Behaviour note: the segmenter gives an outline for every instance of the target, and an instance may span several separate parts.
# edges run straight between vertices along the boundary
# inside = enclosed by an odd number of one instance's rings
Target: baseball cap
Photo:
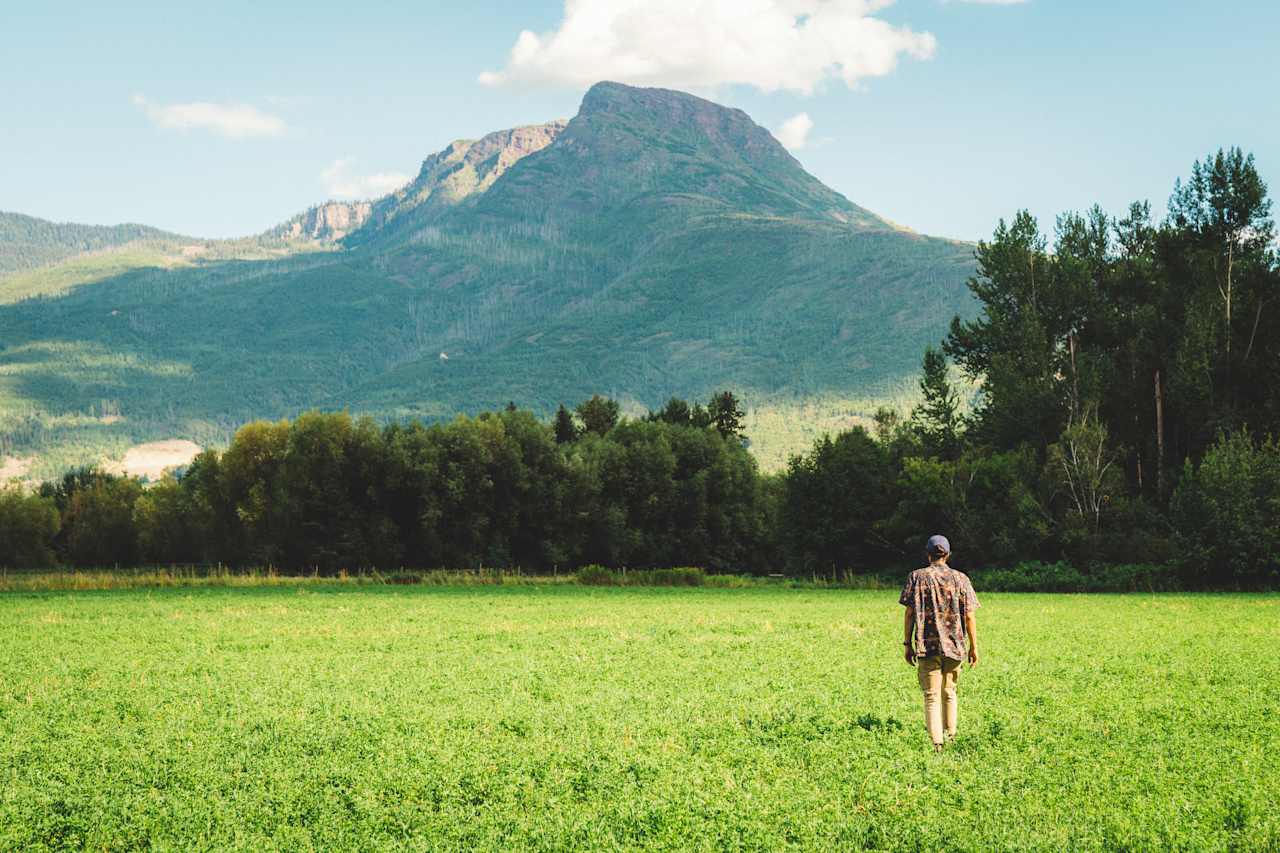
[[[934,535],[929,538],[926,548],[927,552],[932,553],[940,553],[951,554],[951,547],[947,537],[940,535]]]

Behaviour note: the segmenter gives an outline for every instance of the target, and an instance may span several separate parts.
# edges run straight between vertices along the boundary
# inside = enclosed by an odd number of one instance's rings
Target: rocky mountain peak
[[[566,127],[567,120],[556,120],[542,124],[523,126],[492,132],[476,140],[458,140],[425,159],[418,175],[412,183],[375,202],[371,216],[371,228],[399,227],[410,222],[422,224],[471,196],[485,191],[521,159],[550,145]]]
[[[368,201],[351,202],[329,201],[310,208],[269,231],[266,236],[287,241],[305,241],[325,243],[335,242],[361,227],[368,219],[374,206]]]
[[[745,112],[679,91],[603,82],[593,85],[584,96],[579,112],[537,159],[511,171],[475,204],[484,215],[500,219],[561,219],[616,207],[634,208],[636,204],[676,205],[745,215],[806,218],[877,230],[893,227],[883,219],[854,204],[810,175],[767,129],[757,124]]]

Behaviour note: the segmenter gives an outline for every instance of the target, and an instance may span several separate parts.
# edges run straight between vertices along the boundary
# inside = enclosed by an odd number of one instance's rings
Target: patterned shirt
[[[900,604],[914,608],[915,624],[913,638],[916,654],[927,657],[941,655],[954,660],[963,660],[966,655],[965,615],[977,610],[980,605],[971,583],[966,575],[941,563],[914,571],[910,575],[900,597]]]

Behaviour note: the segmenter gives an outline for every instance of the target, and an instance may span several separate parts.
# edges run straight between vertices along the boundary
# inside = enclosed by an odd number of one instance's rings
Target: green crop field
[[[978,618],[984,660],[961,678],[961,737],[942,757],[929,752],[913,673],[899,657],[900,612],[894,592],[787,589],[595,589],[564,585],[432,588],[309,584],[293,586],[0,594],[0,848],[321,849],[1043,849],[1280,849],[1280,683],[1271,666],[1279,635],[1280,597],[1243,595],[1077,596],[987,594]]]

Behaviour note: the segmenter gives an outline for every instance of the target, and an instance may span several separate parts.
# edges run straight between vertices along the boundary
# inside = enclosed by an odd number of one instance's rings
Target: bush
[[[578,584],[593,586],[703,586],[706,582],[706,576],[702,568],[668,568],[647,570],[615,571],[595,564],[581,567],[575,574],[575,580]]]
[[[1150,564],[1094,564],[1085,573],[1066,562],[1045,563],[1033,561],[1020,563],[1010,568],[977,570],[971,574],[971,580],[978,591],[1005,592],[1117,592],[1166,591],[1180,588],[1176,574],[1172,568]]]
[[[631,585],[656,586],[702,586],[705,582],[705,572],[700,568],[684,567],[631,572],[627,574],[626,581]]]
[[[953,542],[960,543],[965,560],[974,564],[1005,564],[1041,554],[1049,534],[1048,515],[1037,497],[1038,470],[1034,452],[1023,450],[991,454],[973,451],[954,461],[917,458],[905,459],[897,484],[898,500],[896,506],[884,506],[881,511],[890,516],[883,526],[889,539],[899,544],[905,553],[922,556],[926,532],[939,529],[948,531]]]
[[[802,571],[818,565],[825,568],[873,565],[880,563],[888,556],[875,529],[893,500],[894,470],[887,452],[860,426],[832,438],[825,436],[816,442],[811,453],[791,457],[781,496],[779,537],[784,544],[791,568]]]
[[[1021,563],[1009,568],[980,570],[971,574],[971,580],[978,590],[1000,592],[1084,592],[1086,585],[1085,577],[1073,566],[1065,562],[1047,563],[1034,561]]]
[[[760,586],[763,582],[755,577],[744,575],[718,574],[705,575],[704,585],[711,587],[723,589],[739,589]]]
[[[76,566],[134,565],[139,560],[138,533],[134,518],[134,507],[143,490],[141,482],[132,478],[103,475],[94,479],[86,486],[71,493],[63,519],[63,529],[66,536],[67,559]]]
[[[1270,440],[1258,445],[1244,430],[1220,437],[1197,467],[1188,461],[1171,502],[1171,513],[1183,574],[1196,585],[1261,585],[1280,576],[1280,444]]]
[[[0,488],[0,566],[30,568],[46,567],[55,564],[53,541],[60,528],[60,517],[53,499],[28,493],[21,488]]]
[[[1088,577],[1091,587],[1090,591],[1137,592],[1150,592],[1173,591],[1181,589],[1182,585],[1174,566],[1170,565],[1142,564],[1101,564],[1090,567]]]
[[[592,564],[579,568],[575,575],[575,580],[578,584],[592,586],[613,586],[620,585],[620,576],[603,566]]]

